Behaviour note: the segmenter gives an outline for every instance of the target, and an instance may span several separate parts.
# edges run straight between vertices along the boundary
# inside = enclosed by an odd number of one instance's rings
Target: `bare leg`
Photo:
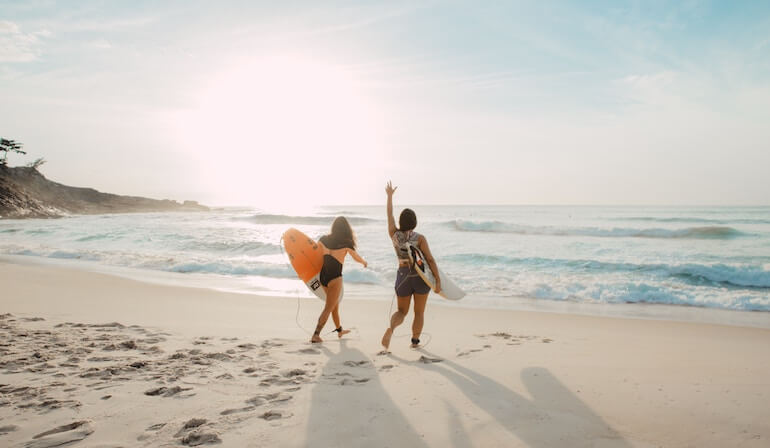
[[[390,327],[385,332],[382,338],[381,343],[386,350],[388,349],[394,329],[402,323],[409,310],[411,298],[411,296],[407,296],[405,297],[398,297],[398,310],[391,316]]]
[[[329,316],[338,304],[339,292],[340,294],[342,283],[342,278],[338,277],[330,281],[326,289],[326,301],[325,306],[319,317],[317,325],[311,340],[314,343],[323,342],[320,336],[322,330],[327,321]]]
[[[428,294],[414,294],[414,318],[412,328],[412,339],[419,339],[422,332],[423,327],[424,323],[424,315],[425,309],[427,304]],[[416,348],[417,344],[416,344],[411,345]]]
[[[332,311],[332,318],[336,329],[340,329],[338,332],[338,338],[342,338],[343,335],[350,333],[350,330],[341,329],[342,328],[339,313],[339,301]]]

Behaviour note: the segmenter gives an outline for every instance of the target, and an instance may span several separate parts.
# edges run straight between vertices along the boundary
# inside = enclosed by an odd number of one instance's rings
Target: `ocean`
[[[469,294],[457,306],[515,308],[522,306],[550,308],[557,304],[601,304],[603,309],[622,309],[630,304],[643,304],[647,307],[668,305],[727,310],[770,312],[770,207],[619,207],[577,206],[412,206],[418,217],[417,231],[425,235],[441,268]],[[327,232],[335,215],[347,216],[357,234],[360,254],[369,262],[368,270],[349,259],[344,270],[345,296],[359,298],[392,298],[396,261],[386,230],[385,206],[322,207],[291,214],[251,208],[224,208],[209,212],[97,215],[45,220],[0,220],[0,254],[41,258],[67,265],[145,279],[259,294],[311,297],[294,273],[281,249],[281,234],[291,226],[316,238]]]

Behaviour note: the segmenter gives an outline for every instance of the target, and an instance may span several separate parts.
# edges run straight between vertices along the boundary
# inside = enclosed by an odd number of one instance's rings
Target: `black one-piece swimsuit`
[[[319,278],[320,282],[323,286],[327,286],[330,281],[338,277],[342,277],[342,271],[343,265],[335,258],[331,255],[325,254],[323,258],[323,264],[320,273]]]

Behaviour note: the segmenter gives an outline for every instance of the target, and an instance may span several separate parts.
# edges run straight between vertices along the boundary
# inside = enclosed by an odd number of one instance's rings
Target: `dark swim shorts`
[[[412,270],[408,267],[399,267],[397,274],[395,285],[395,290],[398,297],[406,297],[416,293],[417,294],[429,294],[430,288],[414,270]]]

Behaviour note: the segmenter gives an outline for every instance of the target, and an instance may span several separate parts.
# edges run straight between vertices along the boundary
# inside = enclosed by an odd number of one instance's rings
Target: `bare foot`
[[[338,338],[342,338],[342,336],[351,332],[351,330],[342,330],[338,332]]]
[[[323,341],[323,339],[318,335],[313,335],[310,342],[313,343],[322,343]]]
[[[383,336],[381,341],[381,345],[387,350],[389,347],[393,331],[393,329],[389,327],[385,332]]]

